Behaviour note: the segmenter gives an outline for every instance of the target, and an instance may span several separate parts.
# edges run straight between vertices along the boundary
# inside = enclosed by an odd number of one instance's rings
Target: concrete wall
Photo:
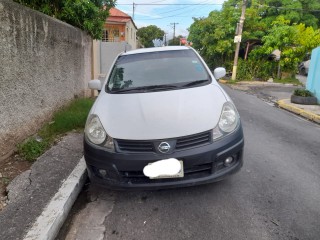
[[[49,120],[53,112],[76,96],[85,95],[91,93],[87,89],[87,83],[91,78],[91,57],[92,39],[82,31],[62,22],[8,0],[0,0],[0,160],[11,153],[17,143],[31,135],[45,122]]]
[[[131,50],[131,45],[130,45],[125,42],[100,42],[100,74],[104,75],[108,73],[116,57],[122,52]]]
[[[316,96],[319,104],[320,104],[320,46],[312,51],[311,59],[309,69],[307,81],[306,88]]]

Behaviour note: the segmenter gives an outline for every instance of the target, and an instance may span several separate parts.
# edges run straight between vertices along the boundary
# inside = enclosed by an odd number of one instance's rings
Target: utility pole
[[[173,25],[173,31],[174,29],[173,36],[173,41],[175,38],[175,33],[176,25],[180,23],[173,22],[175,23],[170,23],[170,25]]]
[[[167,33],[165,31],[164,36],[164,46],[167,46],[167,38],[166,37]]]
[[[242,9],[242,13],[240,18],[240,22],[237,28],[236,36],[235,38],[236,44],[236,48],[235,52],[233,69],[232,74],[232,80],[236,80],[237,69],[239,53],[241,40],[243,27],[244,24],[246,7],[247,0],[243,0]]]
[[[134,21],[135,9],[135,3],[133,1],[133,13],[132,18]]]

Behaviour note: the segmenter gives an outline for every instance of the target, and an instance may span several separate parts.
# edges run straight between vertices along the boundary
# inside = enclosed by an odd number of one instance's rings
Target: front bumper
[[[111,153],[84,140],[84,156],[86,161],[89,178],[93,183],[105,186],[112,189],[156,189],[182,187],[197,185],[218,181],[240,170],[243,164],[243,154],[244,140],[241,125],[236,131],[229,135],[215,142],[203,146],[180,151],[176,151],[170,154],[144,153]],[[149,163],[168,158],[175,158],[184,162],[184,178],[155,179],[150,179],[142,174],[143,168]],[[224,166],[223,162],[228,156],[232,156],[234,160],[230,166]]]

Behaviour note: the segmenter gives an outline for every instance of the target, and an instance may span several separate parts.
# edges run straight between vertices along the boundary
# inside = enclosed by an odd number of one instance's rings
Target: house
[[[119,42],[124,41],[128,43],[131,47],[131,49],[136,49],[137,47],[137,38],[136,34],[137,32],[137,28],[134,22],[130,16],[123,12],[115,8],[111,8],[109,14],[110,14],[106,21],[102,40],[104,42]]]
[[[117,55],[124,51],[132,50],[140,47],[139,42],[137,38],[137,28],[132,18],[127,14],[115,8],[111,8],[109,12],[109,17],[106,19],[102,39],[98,41],[93,40],[93,70],[94,68],[93,78],[98,78],[103,79],[104,77],[109,71]]]

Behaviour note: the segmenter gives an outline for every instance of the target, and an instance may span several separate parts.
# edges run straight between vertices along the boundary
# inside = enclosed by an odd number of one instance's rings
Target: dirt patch
[[[0,162],[0,212],[6,205],[7,195],[6,188],[9,183],[17,176],[23,172],[31,168],[32,162],[27,161],[22,159],[17,155],[16,155]]]

